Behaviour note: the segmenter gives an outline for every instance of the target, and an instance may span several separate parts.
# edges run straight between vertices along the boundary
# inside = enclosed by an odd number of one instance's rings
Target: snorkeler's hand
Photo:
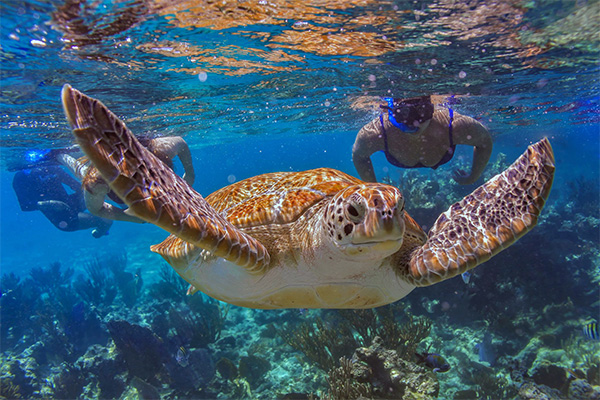
[[[471,176],[466,173],[467,172],[462,169],[455,169],[453,172],[453,179],[459,184],[464,185],[473,183],[472,178]]]
[[[195,174],[193,171],[189,171],[189,172],[184,173],[183,178],[190,186],[193,186],[193,184],[195,180]]]

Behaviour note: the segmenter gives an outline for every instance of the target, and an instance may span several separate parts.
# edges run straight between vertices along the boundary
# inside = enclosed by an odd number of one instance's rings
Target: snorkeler
[[[493,146],[491,137],[488,131],[481,123],[470,117],[461,115],[448,108],[435,109],[429,95],[406,99],[387,99],[387,104],[381,107],[384,111],[360,130],[353,146],[353,161],[360,178],[366,181],[376,182],[376,177],[370,157],[374,152],[383,151],[387,159],[392,165],[402,168],[429,168],[436,169],[452,159],[456,145],[469,145],[474,147],[472,168],[470,174],[460,169],[456,169],[453,174],[454,180],[463,185],[474,183],[481,175],[490,158]]]
[[[85,157],[77,159],[68,154],[62,154],[57,157],[58,162],[65,166],[82,182],[85,204],[88,210],[93,214],[106,219],[141,223],[145,223],[140,219],[126,213],[125,210],[106,201],[106,197],[118,204],[124,204],[122,200],[111,191],[108,184],[100,175],[97,169],[91,165]],[[180,137],[163,137],[151,138],[142,136],[138,138],[143,145],[173,170],[173,159],[178,156],[184,168],[183,179],[191,186],[195,180],[195,176],[190,149],[184,139]]]
[[[93,228],[92,234],[95,238],[99,238],[107,234],[113,222],[84,212],[85,208],[81,186],[78,182],[59,166],[55,165],[46,165],[20,170],[14,175],[12,185],[22,211],[26,212],[39,210],[55,226],[60,230],[69,232]],[[73,191],[70,195],[65,186]]]

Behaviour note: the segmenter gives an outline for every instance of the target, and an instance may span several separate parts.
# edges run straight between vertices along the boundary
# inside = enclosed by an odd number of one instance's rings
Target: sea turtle
[[[77,142],[113,190],[129,207],[128,212],[171,233],[166,240],[150,248],[164,257],[181,277],[191,284],[191,291],[199,290],[217,299],[244,307],[269,309],[284,308],[371,308],[394,302],[404,297],[417,286],[428,286],[465,272],[484,262],[514,242],[534,226],[551,188],[555,168],[552,148],[546,138],[532,145],[507,170],[496,176],[441,214],[427,235],[405,210],[403,197],[396,187],[380,183],[367,183],[337,170],[322,168],[301,172],[283,172],[269,173],[243,180],[218,190],[204,198],[140,144],[128,128],[99,101],[65,85],[62,91],[62,103]]]

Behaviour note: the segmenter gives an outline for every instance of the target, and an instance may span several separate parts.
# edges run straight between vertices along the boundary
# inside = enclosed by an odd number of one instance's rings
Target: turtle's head
[[[400,249],[405,231],[404,210],[404,199],[398,189],[392,186],[378,183],[363,183],[363,184],[351,186],[341,191],[334,196],[325,211],[324,228],[332,243],[344,253],[352,257],[381,258],[387,257]]]

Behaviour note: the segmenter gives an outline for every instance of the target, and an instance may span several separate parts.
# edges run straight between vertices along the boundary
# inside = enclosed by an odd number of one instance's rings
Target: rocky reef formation
[[[358,348],[350,360],[344,357],[340,359],[340,366],[329,372],[329,392],[326,398],[330,400],[355,399],[391,399],[424,400],[437,398],[439,391],[439,384],[434,373],[423,366],[402,359],[395,350],[389,350],[384,347],[381,337],[375,337],[371,346]]]

